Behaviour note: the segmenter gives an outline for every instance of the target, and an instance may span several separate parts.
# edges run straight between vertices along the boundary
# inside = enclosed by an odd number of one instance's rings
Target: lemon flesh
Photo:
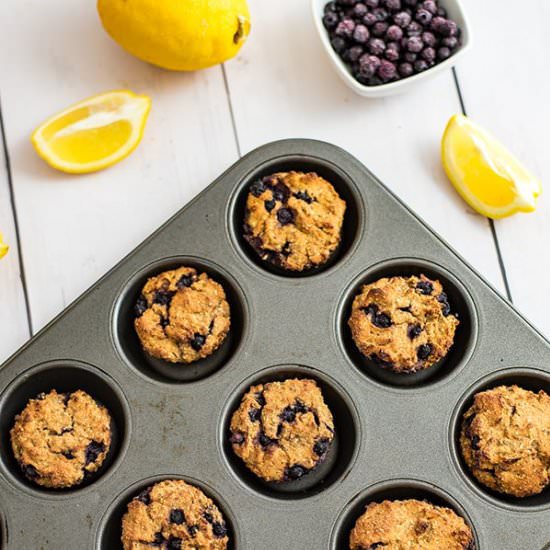
[[[442,162],[447,175],[457,191],[472,208],[484,216],[495,219],[506,217],[518,212],[531,212],[535,210],[538,197],[541,193],[541,184],[498,140],[463,115],[454,115],[449,121],[442,139]]]
[[[34,131],[31,140],[37,152],[50,166],[68,173],[89,173],[108,167],[128,156],[137,146],[141,140],[152,102],[147,96],[137,95],[127,90],[121,90],[104,93],[85,100],[52,117]]]
[[[3,236],[0,232],[0,259],[4,257],[7,253],[9,249],[9,246],[5,243],[3,241]]]
[[[166,69],[184,71],[198,70],[223,62],[235,56],[245,42],[250,30],[250,16],[246,0],[98,0],[97,5],[99,16],[106,31],[117,43],[130,53],[143,60]]]

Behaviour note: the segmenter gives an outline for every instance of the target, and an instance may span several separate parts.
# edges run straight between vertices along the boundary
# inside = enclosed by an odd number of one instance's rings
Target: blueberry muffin
[[[300,272],[326,263],[337,248],[340,242],[346,204],[338,195],[331,183],[314,173],[293,172],[275,173],[258,181],[251,185],[247,199],[244,228],[244,238],[263,260],[277,267],[291,271]]]
[[[112,435],[110,415],[106,408],[98,403],[89,395],[81,390],[69,393],[59,393],[54,389],[47,394],[43,393],[30,400],[22,412],[16,416],[10,435],[13,453],[25,476],[34,483],[47,488],[66,488],[76,486],[100,468],[109,453]]]
[[[219,348],[224,341],[230,329],[230,309],[223,287],[204,273],[199,273],[192,267],[181,267],[150,278],[145,285],[135,307],[135,328],[144,350],[150,356],[173,363],[190,363],[207,357]]]
[[[525,497],[541,493],[550,484],[550,397],[543,391],[536,393],[514,386],[502,386],[475,394],[472,406],[464,414],[460,438],[460,445],[465,462],[479,482],[495,491],[516,497]]]
[[[436,506],[424,501],[413,500],[393,501],[386,500],[380,503],[372,503],[367,506],[365,511],[358,519],[350,535],[350,550],[362,550],[378,548],[394,550],[475,550],[475,544],[472,532],[464,520],[449,508]]]
[[[383,278],[363,286],[360,292],[353,301],[351,317],[348,322],[354,342],[362,354],[380,366],[398,373],[413,373],[430,367],[445,357],[453,344],[456,330],[459,323],[456,315],[452,314],[448,299],[440,282],[421,276]]]
[[[314,469],[325,459],[334,437],[334,427],[332,414],[324,401],[322,393],[315,381],[307,379],[288,379],[282,382],[273,382],[252,386],[244,396],[239,407],[233,414],[230,425],[232,446],[234,451],[254,474],[268,482],[280,482],[296,480]]]
[[[228,532],[223,516],[215,503],[198,488],[181,480],[164,480],[148,488],[130,502],[122,521],[122,542],[124,550],[144,550],[152,548],[171,550],[226,550],[229,541]]]

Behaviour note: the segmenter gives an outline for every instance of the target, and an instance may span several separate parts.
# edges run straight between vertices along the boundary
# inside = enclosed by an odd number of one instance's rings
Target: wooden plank
[[[8,253],[0,262],[0,364],[12,354],[29,336],[29,326],[26,309],[19,261],[15,222],[12,209],[7,166],[0,133],[0,231],[11,248]]]
[[[550,57],[550,46],[545,23],[550,16],[550,3],[537,0],[527,0],[521,4],[522,13],[528,14],[527,21],[520,24],[514,10],[502,9],[502,3],[497,0],[466,0],[465,6],[471,18],[475,34],[474,48],[467,63],[457,71],[468,114],[496,135],[505,144],[535,173],[540,177],[546,189],[541,198],[536,213],[528,215],[520,214],[495,223],[514,304],[550,338],[550,319],[548,315],[550,288],[550,200],[548,185],[550,178],[550,167],[548,123],[550,119],[550,76],[546,68],[546,62]]]
[[[7,0],[0,5],[0,33],[2,37],[0,64],[3,68],[2,97],[27,274],[31,310],[36,329],[41,327],[166,219],[188,201],[238,157],[221,66],[194,74],[169,73],[145,64],[125,53],[103,32],[95,10],[95,3],[82,0],[63,0],[50,4],[37,0]],[[118,88],[127,88],[152,96],[153,106],[143,142],[132,156],[111,169],[89,176],[66,176],[50,169],[35,154],[28,141],[32,129],[45,118],[72,103],[99,92]]]
[[[229,85],[241,148],[245,152],[267,141],[288,137],[310,137],[332,142],[345,148],[358,157],[395,192],[501,291],[503,286],[494,245],[487,221],[474,213],[459,199],[444,176],[439,157],[439,142],[448,118],[460,109],[454,82],[450,70],[403,95],[381,100],[369,100],[357,96],[341,82],[326,58],[314,29],[309,2],[251,0],[253,32],[236,61],[227,66]]]

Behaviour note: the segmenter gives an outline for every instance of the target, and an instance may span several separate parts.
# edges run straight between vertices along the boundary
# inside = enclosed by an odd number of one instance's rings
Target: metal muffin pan
[[[389,498],[420,498],[454,507],[474,529],[478,550],[542,550],[549,542],[550,490],[526,500],[504,498],[481,487],[462,464],[455,440],[461,415],[475,391],[501,383],[517,382],[530,389],[550,389],[550,344],[352,156],[333,145],[309,140],[287,140],[266,145],[245,156],[127,257],[0,368],[0,521],[3,549],[70,549],[115,550],[120,547],[120,520],[127,502],[146,486],[161,479],[179,477],[193,482],[215,499],[227,519],[233,550],[345,550],[350,528],[368,501]],[[316,378],[335,417],[339,441],[328,468],[300,485],[281,487],[262,483],[243,467],[228,445],[228,421],[244,390],[251,384],[291,376]],[[448,357],[427,374],[413,378],[386,376],[356,353],[346,325],[351,299],[363,282],[395,274],[423,273],[441,279],[461,320],[454,346]],[[288,169],[315,171],[332,182],[348,206],[341,247],[326,267],[297,276],[274,270],[261,263],[240,236],[247,185],[260,176]],[[26,481],[12,458],[8,432],[16,415],[30,397],[53,388],[60,390],[82,388],[106,405],[113,415],[116,437],[108,463],[86,485],[65,491],[46,490]],[[177,367],[149,361],[141,351],[132,327],[131,307],[147,277],[179,264],[193,265],[211,274],[225,286],[232,310],[232,335],[225,346],[199,365]]]

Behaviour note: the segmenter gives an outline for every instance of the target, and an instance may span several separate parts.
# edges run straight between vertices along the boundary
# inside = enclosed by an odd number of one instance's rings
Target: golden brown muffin
[[[498,492],[517,497],[524,497],[538,494],[550,484],[550,397],[543,391],[536,393],[514,386],[502,386],[475,394],[473,404],[464,415],[460,439],[460,444],[464,460],[474,476],[484,485]]]
[[[374,503],[367,505],[365,512],[358,519],[350,535],[350,550],[370,550],[376,548],[382,548],[386,550],[475,550],[475,544],[472,532],[464,520],[449,508],[436,506],[423,501],[414,500],[392,501],[387,500],[380,503]]]
[[[340,243],[341,233],[346,205],[335,190],[331,183],[314,173],[293,172],[277,173],[259,180],[252,184],[247,198],[244,229],[244,237],[260,257],[265,261],[281,268],[292,271],[301,271],[322,265],[329,259]]]
[[[361,291],[354,299],[350,318],[348,322],[354,342],[363,355],[385,368],[400,373],[413,373],[430,367],[445,357],[452,345],[459,321],[452,313],[447,297],[440,282],[421,276],[383,278],[362,287]]]
[[[223,517],[215,503],[198,488],[181,480],[166,480],[155,484],[144,491],[129,503],[127,511],[122,520],[122,542],[124,550],[145,550],[153,547],[160,548],[186,550],[226,550],[229,540],[228,531]]]
[[[190,363],[207,357],[219,348],[225,339],[230,329],[230,309],[223,287],[212,279],[205,273],[198,274],[195,269],[188,267],[181,267],[160,274],[149,279],[143,289],[135,308],[136,315],[135,328],[144,350],[153,357],[174,363]]]
[[[99,404],[89,395],[81,390],[69,393],[58,393],[53,390],[47,394],[41,394],[35,399],[31,399],[23,410],[16,418],[10,433],[12,449],[15,457],[27,478],[37,484],[49,488],[66,488],[78,485],[88,476],[99,469],[107,457],[111,444],[111,416],[105,407]]]
[[[273,382],[252,386],[244,396],[239,407],[233,414],[230,425],[232,446],[234,451],[252,472],[266,481],[278,482],[295,480],[304,476],[324,460],[334,437],[333,416],[325,403],[320,389],[314,380],[304,379],[289,379],[282,382]]]

